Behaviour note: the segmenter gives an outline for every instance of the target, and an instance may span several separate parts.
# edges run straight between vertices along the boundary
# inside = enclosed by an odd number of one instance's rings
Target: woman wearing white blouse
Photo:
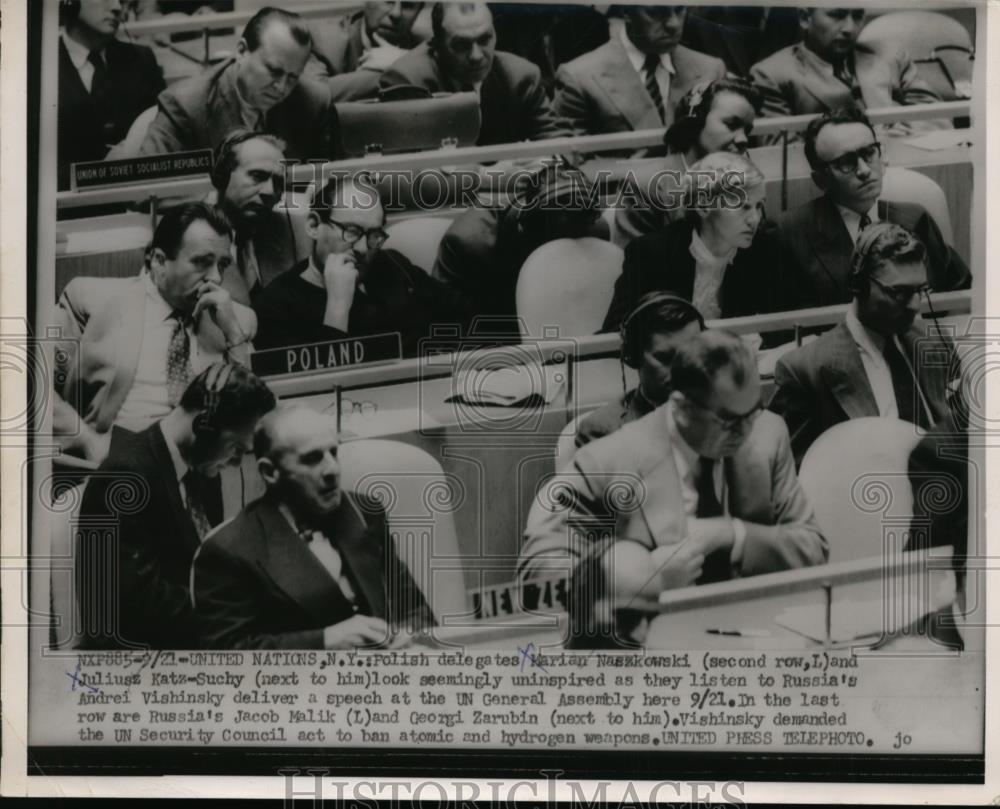
[[[618,278],[603,330],[617,329],[624,314],[631,310],[642,295],[655,290],[667,291],[691,301],[709,319],[727,318],[773,311],[768,274],[776,264],[776,255],[771,227],[763,224],[764,176],[746,156],[718,152],[706,156],[691,166],[685,180],[685,218],[671,223],[658,231],[636,239],[626,249],[622,275]]]

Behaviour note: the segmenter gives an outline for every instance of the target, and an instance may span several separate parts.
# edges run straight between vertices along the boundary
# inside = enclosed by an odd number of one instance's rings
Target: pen
[[[709,634],[724,636],[747,637],[770,637],[770,632],[766,630],[756,629],[742,629],[726,630],[713,628],[705,630]]]

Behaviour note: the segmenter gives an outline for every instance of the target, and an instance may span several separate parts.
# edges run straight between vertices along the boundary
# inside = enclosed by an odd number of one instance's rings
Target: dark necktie
[[[98,125],[101,127],[104,143],[110,145],[116,141],[114,129],[115,128],[111,113],[112,109],[112,100],[110,96],[108,69],[98,50],[91,50],[88,55],[88,59],[94,70],[92,78],[90,94]]]
[[[200,540],[203,540],[212,528],[205,504],[205,494],[203,490],[204,479],[192,468],[185,475],[183,479],[187,504],[187,510]]]
[[[886,339],[883,355],[889,369],[896,401],[898,414],[900,419],[914,423],[925,429],[929,427],[924,409],[918,398],[917,386],[909,365],[897,346],[895,340],[890,337]]]
[[[695,516],[700,519],[719,517],[725,513],[715,489],[714,478],[715,459],[700,457],[699,461],[696,491],[698,498]],[[730,550],[718,550],[708,555],[705,559],[702,570],[702,574],[697,581],[697,585],[728,580],[731,576]]]
[[[168,348],[167,361],[167,375],[168,405],[172,408],[178,404],[193,374],[190,361],[190,339],[186,327],[189,320],[187,316],[175,311],[170,317],[175,321]]]
[[[645,82],[647,90],[658,112],[661,123],[665,121],[665,113],[663,100],[656,74],[657,69],[661,64],[660,56],[655,54],[647,56],[643,65],[643,70],[646,77]]]
[[[868,213],[865,213],[861,215],[859,222],[858,235],[859,235],[868,227],[872,224],[872,220]]]
[[[853,71],[848,57],[834,62],[833,67],[834,76],[851,90],[852,99],[856,102],[860,102],[862,98],[860,88],[856,81],[856,77]]]

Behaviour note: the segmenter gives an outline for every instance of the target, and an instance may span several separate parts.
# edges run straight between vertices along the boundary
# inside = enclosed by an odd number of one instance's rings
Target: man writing
[[[195,610],[207,648],[249,648],[342,649],[378,645],[394,648],[408,643],[409,631],[429,627],[434,620],[412,577],[399,560],[388,531],[385,512],[372,500],[342,491],[335,419],[302,407],[283,407],[263,420],[254,438],[254,452],[268,492],[207,539],[195,559],[192,576]]]

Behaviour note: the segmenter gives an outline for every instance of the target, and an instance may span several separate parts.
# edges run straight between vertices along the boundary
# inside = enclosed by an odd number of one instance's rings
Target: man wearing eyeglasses
[[[774,414],[761,412],[759,375],[753,351],[737,334],[709,329],[680,344],[671,367],[672,391],[666,405],[577,450],[573,464],[541,491],[529,515],[518,573],[525,580],[572,575],[570,615],[575,645],[599,647],[641,640],[634,632],[642,616],[626,616],[644,603],[653,605],[662,590],[825,563],[829,551],[796,476],[786,427]]]
[[[763,116],[769,117],[820,113],[848,105],[870,108],[931,103],[941,100],[928,85],[919,78],[909,56],[900,49],[886,57],[857,42],[866,21],[866,11],[862,8],[799,8],[799,21],[803,37],[802,42],[783,48],[755,65],[750,70],[751,77],[764,99]],[[913,126],[897,126],[894,134],[908,134]]]
[[[419,339],[429,337],[431,323],[464,325],[467,319],[458,296],[395,250],[382,248],[389,236],[385,229],[385,213],[377,190],[366,175],[347,176],[334,174],[312,199],[305,230],[312,241],[310,256],[276,278],[258,297],[254,306],[259,322],[255,345],[258,349],[307,344],[388,332],[400,332],[404,357],[417,355]]]
[[[940,344],[935,332],[927,331],[917,315],[928,289],[925,245],[899,225],[883,223],[872,226],[861,236],[853,258],[850,284],[854,298],[843,322],[820,337],[779,359],[775,371],[776,391],[769,408],[785,418],[798,464],[809,447],[825,430],[845,420],[869,416],[903,419],[927,430],[947,414],[948,363],[928,362],[937,345],[938,356],[950,356],[950,349]]]
[[[971,280],[969,269],[954,249],[946,244],[939,228],[925,208],[916,202],[888,202],[881,199],[885,166],[876,132],[866,115],[856,107],[846,107],[824,114],[810,122],[804,137],[805,154],[812,170],[812,179],[824,194],[802,205],[781,214],[774,220],[783,263],[779,277],[775,278],[775,287],[785,310],[848,303],[852,297],[847,282],[851,255],[860,233],[873,224],[884,222],[895,223],[914,233],[927,249],[927,281],[935,291],[969,288]]]

